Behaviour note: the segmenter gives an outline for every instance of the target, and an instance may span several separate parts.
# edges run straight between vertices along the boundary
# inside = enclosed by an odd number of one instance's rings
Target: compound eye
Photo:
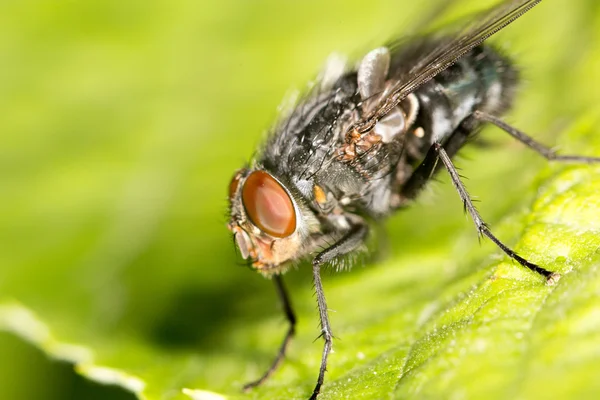
[[[272,236],[281,238],[289,236],[295,231],[296,225],[296,219],[295,210],[291,198],[282,186],[270,175],[263,171],[255,171],[248,176],[242,189],[242,201],[249,218],[252,223],[262,231]]]
[[[230,183],[229,188],[229,199],[233,199],[237,192],[241,176],[239,172],[238,171]]]

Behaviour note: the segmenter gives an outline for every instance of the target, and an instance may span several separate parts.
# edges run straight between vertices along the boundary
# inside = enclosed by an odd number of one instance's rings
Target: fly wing
[[[439,45],[420,57],[414,65],[406,69],[406,73],[401,76],[393,88],[389,91],[389,95],[382,99],[373,107],[371,111],[350,127],[347,132],[357,131],[361,133],[366,132],[374,127],[376,123],[384,117],[405,98],[419,87],[453,64],[458,59],[480,44],[488,38],[518,18],[542,0],[512,0],[503,2],[484,12],[480,16],[473,18],[471,23],[454,33],[447,35],[447,40],[442,41]]]

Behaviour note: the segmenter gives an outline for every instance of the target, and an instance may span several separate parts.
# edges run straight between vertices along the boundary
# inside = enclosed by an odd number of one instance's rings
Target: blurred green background
[[[89,376],[91,362],[144,378],[147,398],[178,398],[181,386],[234,393],[245,380],[257,376],[273,355],[285,327],[270,283],[239,264],[226,228],[226,189],[232,173],[249,157],[276,113],[276,106],[289,88],[301,88],[318,70],[329,53],[335,50],[358,55],[413,24],[434,3],[401,0],[349,1],[137,1],[95,0],[81,1],[7,0],[0,2],[0,308],[0,328],[12,333],[0,333],[0,399],[131,398],[122,390],[89,382],[72,372],[69,362],[81,363],[78,369]],[[596,107],[600,99],[600,7],[595,0],[548,0],[492,39],[522,67],[525,82],[509,121],[540,138],[586,152],[586,148],[560,139],[560,133],[574,121]],[[449,184],[436,184],[419,205],[389,221],[391,253],[382,271],[372,266],[324,279],[333,289],[330,300],[340,312],[332,318],[347,331],[382,300],[366,300],[361,308],[352,311],[352,289],[370,298],[378,292],[377,280],[400,279],[411,272],[393,269],[393,260],[421,260],[433,270],[451,274],[499,252],[487,242],[479,248],[471,223],[462,216],[460,202]],[[545,162],[491,129],[485,136],[500,147],[467,150],[461,163],[471,192],[480,197],[482,214],[493,224],[526,206],[535,193],[530,184]],[[285,370],[280,385],[299,384],[297,374],[313,377],[321,346],[315,339],[317,319],[310,278],[306,270],[291,271],[288,281],[301,318],[293,370]],[[482,1],[459,1],[449,13],[460,14],[485,6]],[[26,340],[63,361],[52,361]],[[503,237],[516,235],[509,221]],[[300,387],[306,392],[312,385],[312,377]],[[360,280],[373,283],[363,289]]]

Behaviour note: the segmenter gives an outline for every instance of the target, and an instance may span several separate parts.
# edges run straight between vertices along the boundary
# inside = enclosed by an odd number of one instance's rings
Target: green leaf
[[[58,5],[28,0],[0,5],[0,53],[7,62],[0,77],[1,134],[0,139],[0,328],[20,336],[53,357],[74,363],[76,371],[98,382],[117,384],[145,399],[307,398],[316,382],[322,348],[309,269],[302,267],[285,275],[300,322],[286,361],[266,384],[245,395],[240,386],[262,374],[272,360],[287,327],[270,282],[239,266],[224,219],[226,187],[233,172],[248,158],[274,113],[275,105],[289,85],[309,79],[332,49],[358,53],[375,37],[378,44],[419,16],[425,6],[417,2],[381,1],[365,7],[364,2],[221,2],[209,5],[196,2],[89,1]],[[324,285],[336,337],[321,398],[596,398],[600,393],[598,358],[599,353],[600,175],[599,166],[549,165],[496,129],[490,128],[483,135],[498,146],[465,148],[457,162],[494,233],[526,258],[563,275],[553,287],[508,259],[486,239],[479,244],[471,221],[463,216],[459,198],[445,176],[410,209],[389,218],[388,256],[346,272],[325,274]],[[545,143],[559,143],[564,153],[600,155],[599,110],[589,108],[600,101],[600,55],[592,45],[600,36],[596,1],[544,2],[492,40],[522,64],[526,83],[508,120]],[[473,1],[453,11],[463,14],[482,5]],[[34,369],[22,381],[36,381]]]

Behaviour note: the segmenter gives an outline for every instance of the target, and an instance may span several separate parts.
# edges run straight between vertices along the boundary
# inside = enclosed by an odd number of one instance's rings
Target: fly
[[[310,399],[316,399],[322,387],[333,337],[321,277],[321,269],[363,249],[370,225],[409,205],[419,194],[433,175],[445,168],[480,236],[488,237],[505,253],[524,267],[544,277],[549,285],[555,283],[561,276],[519,256],[495,236],[478,213],[451,159],[484,124],[493,124],[550,161],[598,163],[600,158],[558,154],[499,118],[510,108],[518,81],[518,72],[510,60],[483,42],[536,5],[542,0],[515,0],[504,2],[485,12],[465,27],[451,34],[429,35],[403,42],[398,41],[370,51],[354,69],[345,69],[334,63],[305,97],[277,123],[255,159],[235,174],[229,186],[230,220],[228,227],[242,256],[257,271],[273,280],[290,325],[274,362],[261,378],[246,385],[245,390],[260,385],[272,374],[283,359],[288,345],[295,332],[296,319],[281,277],[290,266],[308,258],[312,259],[312,269],[324,346],[317,381]]]

